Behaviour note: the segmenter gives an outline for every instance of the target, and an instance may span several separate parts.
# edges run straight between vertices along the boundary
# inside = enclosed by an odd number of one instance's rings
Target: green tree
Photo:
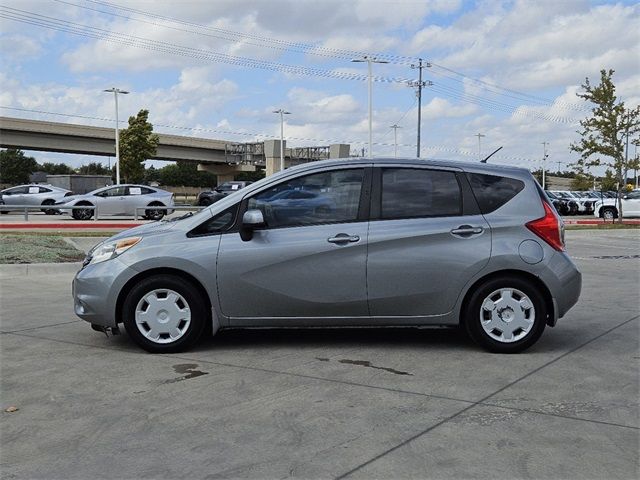
[[[111,170],[98,162],[91,162],[86,165],[83,165],[78,168],[78,173],[82,175],[111,175]]]
[[[601,179],[600,186],[601,191],[612,191],[617,190],[617,186],[618,182],[614,175],[613,171],[610,169],[606,169],[605,176]]]
[[[73,169],[69,166],[63,163],[44,162],[43,164],[38,165],[38,170],[46,173],[50,175],[69,175],[75,173]]]
[[[156,153],[159,140],[157,135],[153,133],[153,125],[148,122],[149,111],[144,109],[139,111],[137,115],[129,117],[129,127],[120,131],[120,174],[126,183],[137,182],[141,182],[144,177],[144,161],[153,157]]]
[[[15,184],[28,183],[30,174],[38,170],[38,165],[35,158],[27,156],[19,149],[0,150],[0,183],[11,184]]]
[[[570,182],[570,186],[571,190],[585,191],[590,189],[593,185],[593,179],[591,176],[581,173],[577,173],[574,178]]]
[[[158,170],[159,181],[162,185],[177,186],[211,187],[216,184],[216,176],[208,172],[197,171],[197,165],[195,162],[179,161],[175,164],[170,164]]]
[[[617,99],[615,92],[615,86],[612,80],[614,70],[601,70],[600,85],[592,86],[588,77],[582,86],[583,92],[576,94],[581,98],[593,104],[591,116],[580,122],[582,130],[578,132],[581,136],[580,140],[576,143],[571,144],[570,150],[580,153],[581,157],[578,163],[582,162],[583,168],[601,164],[609,166],[613,171],[618,181],[618,198],[619,222],[623,217],[622,204],[621,200],[622,192],[629,168],[629,163],[625,146],[628,136],[637,133],[640,128],[640,106],[630,109],[626,108],[624,102]]]

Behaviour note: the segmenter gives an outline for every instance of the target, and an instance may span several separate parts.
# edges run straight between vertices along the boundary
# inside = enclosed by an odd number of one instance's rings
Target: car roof
[[[521,167],[475,162],[460,161],[456,160],[436,159],[401,158],[379,157],[374,158],[359,157],[347,158],[317,161],[306,163],[286,170],[291,171],[295,169],[299,171],[321,167],[328,167],[342,165],[346,162],[355,165],[376,165],[380,164],[389,165],[408,165],[427,166],[451,168],[458,168],[467,171],[478,171],[502,173],[514,173],[521,174],[525,172],[529,173],[528,169]]]

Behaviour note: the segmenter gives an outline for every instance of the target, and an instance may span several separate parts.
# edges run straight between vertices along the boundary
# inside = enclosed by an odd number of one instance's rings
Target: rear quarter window
[[[466,173],[481,212],[483,214],[491,213],[504,205],[508,202],[524,189],[524,182],[512,178],[492,175],[472,173]]]

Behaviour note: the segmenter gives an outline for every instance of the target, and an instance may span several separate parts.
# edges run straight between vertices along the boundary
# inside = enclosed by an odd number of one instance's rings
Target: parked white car
[[[619,216],[617,199],[613,198],[603,198],[605,199],[595,201],[594,215],[597,217],[612,220]],[[623,215],[626,217],[640,217],[640,191],[633,191],[623,196],[621,201],[622,205]]]
[[[67,207],[63,212],[71,214],[77,220],[89,220],[92,216],[115,215],[142,215],[145,219],[159,220],[166,214],[172,214],[174,210],[161,207],[174,207],[173,193],[153,187],[141,185],[114,185],[95,190],[86,194],[69,197],[55,205],[59,207]],[[96,207],[94,208],[81,208],[83,207]],[[78,207],[72,209],[68,207]]]
[[[5,207],[1,213],[8,213],[12,206],[50,206],[72,195],[72,191],[50,185],[29,184],[27,185],[21,185],[13,187],[0,191],[0,196],[3,200]],[[42,212],[48,215],[52,215],[59,212],[55,209],[50,207],[42,209]]]

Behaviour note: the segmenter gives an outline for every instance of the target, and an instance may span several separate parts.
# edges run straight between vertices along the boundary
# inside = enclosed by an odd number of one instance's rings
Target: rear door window
[[[458,216],[462,214],[462,197],[460,187],[454,172],[424,169],[402,168],[384,168],[382,175],[381,218],[386,219],[424,217]]]
[[[496,210],[505,204],[517,195],[524,187],[524,182],[512,178],[492,175],[472,173],[468,173],[467,176],[482,214],[487,214]]]

